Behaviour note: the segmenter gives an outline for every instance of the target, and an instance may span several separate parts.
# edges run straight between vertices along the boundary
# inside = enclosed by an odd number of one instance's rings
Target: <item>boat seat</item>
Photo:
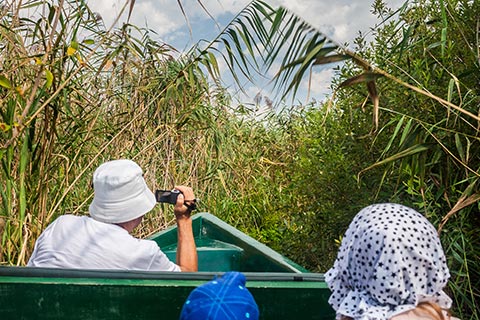
[[[195,238],[197,248],[198,260],[198,271],[213,272],[241,271],[240,268],[240,260],[244,250],[241,248],[232,244],[204,237],[200,238]],[[173,243],[173,245],[162,247],[162,250],[171,261],[176,261],[176,255],[177,245]]]

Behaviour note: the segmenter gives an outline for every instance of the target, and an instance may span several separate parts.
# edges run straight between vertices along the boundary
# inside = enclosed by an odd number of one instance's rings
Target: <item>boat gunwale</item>
[[[75,278],[98,279],[116,279],[139,280],[211,280],[213,277],[222,275],[225,272],[170,272],[148,271],[124,270],[69,269],[29,267],[0,266],[0,280],[5,277],[30,278]],[[273,272],[242,272],[246,277],[248,281],[273,281],[296,282],[325,282],[324,273],[295,273]]]
[[[199,229],[194,231],[197,237],[202,238],[203,236],[202,231],[204,227],[209,225],[214,228],[222,231],[226,235],[237,240],[237,243],[232,243],[245,250],[247,249],[252,252],[258,253],[266,259],[283,268],[289,272],[300,274],[310,273],[310,271],[288,258],[239,230],[210,213],[206,212],[201,212],[191,216],[194,223],[199,223]],[[155,241],[162,247],[161,243],[159,243],[159,239],[166,239],[169,237],[176,240],[176,226],[172,226],[168,228],[152,235],[148,239]],[[241,246],[237,244],[241,242]],[[222,241],[222,239],[216,239]]]

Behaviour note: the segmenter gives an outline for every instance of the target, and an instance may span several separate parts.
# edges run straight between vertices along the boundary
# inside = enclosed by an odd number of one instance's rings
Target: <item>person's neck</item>
[[[134,229],[141,223],[143,216],[142,216],[133,220],[125,222],[120,223],[116,223],[116,224],[124,229],[129,233],[133,232]]]
[[[122,228],[128,232],[129,233],[131,233],[133,230],[130,228],[129,227],[127,223],[118,223],[114,224]]]

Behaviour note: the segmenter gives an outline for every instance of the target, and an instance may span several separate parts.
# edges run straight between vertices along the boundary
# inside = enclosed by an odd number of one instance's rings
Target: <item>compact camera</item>
[[[162,203],[167,203],[175,205],[177,200],[178,195],[181,193],[179,190],[156,190],[155,193],[156,201]]]

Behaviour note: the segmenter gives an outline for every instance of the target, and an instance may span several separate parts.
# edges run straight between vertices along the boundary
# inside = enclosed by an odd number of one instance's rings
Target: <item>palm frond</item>
[[[201,56],[213,50],[221,54],[233,78],[239,87],[243,89],[242,80],[246,79],[253,83],[258,76],[264,79],[267,72],[271,72],[273,76],[268,80],[272,82],[274,92],[282,99],[291,94],[296,95],[303,78],[311,67],[340,62],[350,57],[337,50],[338,46],[325,35],[318,31],[302,19],[283,7],[275,9],[263,1],[254,1],[238,14],[221,34],[211,43],[207,49],[200,52]]]

